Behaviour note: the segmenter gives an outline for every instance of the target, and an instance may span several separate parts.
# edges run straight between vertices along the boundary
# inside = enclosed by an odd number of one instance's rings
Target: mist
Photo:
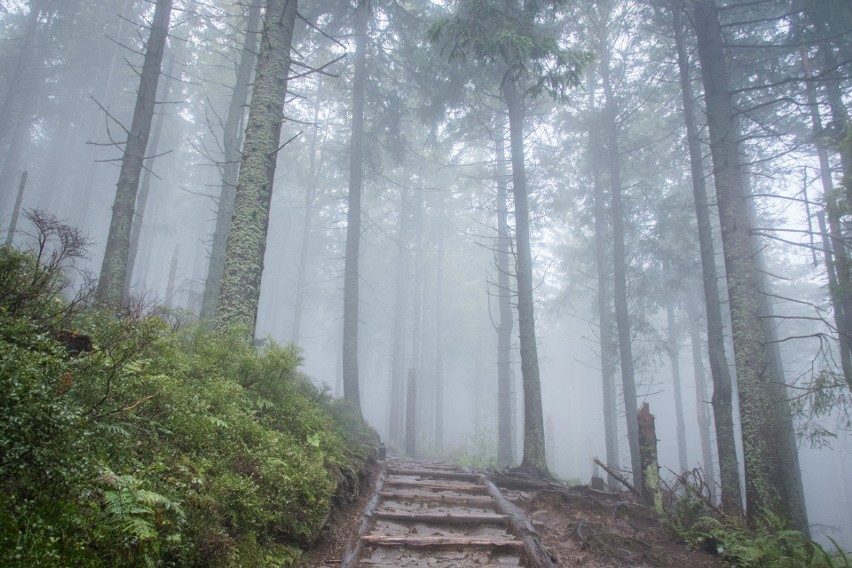
[[[342,2],[301,0],[294,22],[265,238],[253,333],[256,344],[294,342],[302,352],[301,371],[338,398],[354,385],[360,395],[359,410],[391,452],[486,467],[519,466],[530,458],[525,398],[538,381],[546,468],[555,477],[581,484],[602,473],[593,458],[630,472],[632,409],[647,402],[655,418],[662,478],[669,481],[697,467],[718,503],[720,482],[705,285],[707,262],[714,266],[724,352],[733,383],[733,427],[745,507],[750,412],[741,417],[740,394],[746,381],[738,300],[725,207],[714,116],[701,25],[679,2],[648,0],[564,3],[529,20],[546,53],[523,67],[486,52],[499,35],[464,44],[477,32],[463,3],[428,0]],[[757,341],[771,365],[782,394],[768,404],[793,423],[799,466],[780,456],[782,470],[800,467],[809,529],[819,543],[852,549],[852,371],[847,327],[852,159],[848,112],[852,99],[852,10],[841,0],[809,5],[701,0],[720,18],[733,129],[727,133],[745,195],[737,201],[747,226],[749,276],[764,305],[756,310]],[[121,169],[156,4],[140,0],[10,0],[0,6],[0,228],[16,248],[34,246],[25,211],[40,209],[84,230],[92,241],[83,268],[98,279],[107,246]],[[140,236],[124,297],[147,307],[166,306],[175,321],[200,319],[220,204],[227,188],[239,196],[246,182],[227,181],[227,167],[245,157],[257,55],[252,52],[248,100],[238,104],[238,159],[229,158],[225,132],[247,34],[261,38],[261,28],[247,29],[249,2],[174,0],[132,219]],[[346,370],[344,295],[353,156],[361,156],[357,263],[357,373],[353,379]],[[531,306],[524,305],[522,229],[528,220]],[[696,207],[709,216],[710,260],[702,264]],[[354,133],[356,74],[363,80],[362,136]],[[499,380],[500,327],[511,325],[504,379]],[[534,309],[532,339],[525,337],[518,310]],[[680,25],[688,67],[679,69],[675,25]],[[696,203],[693,183],[706,182],[707,204]],[[517,191],[523,179],[528,210],[522,222]],[[689,99],[697,123],[693,134],[684,120]],[[535,347],[537,378],[529,377],[530,345]],[[358,37],[364,37],[363,70],[357,71]],[[366,35],[357,34],[358,14],[365,19]],[[273,3],[262,2],[259,27]],[[606,380],[614,390],[614,401],[605,399]],[[623,382],[628,365],[635,385]]]

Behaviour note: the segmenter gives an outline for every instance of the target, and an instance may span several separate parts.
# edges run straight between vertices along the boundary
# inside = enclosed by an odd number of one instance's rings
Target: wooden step
[[[412,537],[373,535],[366,535],[360,538],[364,544],[375,546],[422,548],[490,548],[502,550],[523,550],[524,546],[523,541],[511,539],[472,537]]]
[[[457,484],[434,482],[403,479],[396,479],[388,478],[385,482],[385,486],[402,487],[406,487],[420,489],[427,489],[435,491],[446,491],[476,493],[487,493],[486,489],[483,485],[467,484]]]
[[[406,513],[390,511],[375,511],[375,518],[387,520],[418,523],[466,524],[475,524],[508,525],[509,516],[503,514],[475,513]]]
[[[402,491],[382,491],[379,496],[385,499],[405,501],[432,502],[438,502],[442,504],[463,505],[475,505],[493,508],[495,504],[494,500],[490,496],[482,495],[457,495],[436,493],[432,492]]]

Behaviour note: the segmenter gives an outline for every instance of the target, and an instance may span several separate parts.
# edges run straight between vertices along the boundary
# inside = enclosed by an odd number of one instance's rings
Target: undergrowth
[[[215,333],[200,325],[171,325],[169,318],[152,310],[103,311],[87,305],[82,295],[68,301],[66,270],[77,254],[63,249],[62,235],[41,226],[39,250],[25,252],[0,247],[0,520],[0,556],[3,566],[279,566],[291,564],[322,527],[341,481],[353,478],[371,453],[376,436],[344,403],[334,400],[297,371],[301,356],[295,346],[270,344],[259,352],[238,333]]]
[[[852,560],[835,542],[835,552],[829,552],[801,532],[790,528],[789,522],[771,513],[762,514],[755,526],[749,526],[742,517],[725,515],[712,509],[691,493],[687,492],[671,504],[667,510],[664,523],[673,534],[687,544],[719,556],[729,565],[754,568],[852,568]]]

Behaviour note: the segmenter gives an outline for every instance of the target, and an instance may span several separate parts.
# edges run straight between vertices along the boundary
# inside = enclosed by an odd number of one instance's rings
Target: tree
[[[431,35],[435,43],[445,38],[445,50],[451,60],[471,60],[488,71],[481,79],[498,88],[508,112],[512,187],[514,201],[518,319],[522,376],[524,392],[524,447],[521,467],[543,476],[550,475],[547,467],[535,325],[528,197],[524,152],[524,128],[525,106],[529,99],[546,92],[557,98],[566,97],[567,90],[577,83],[581,69],[589,58],[584,54],[564,49],[559,45],[559,38],[546,32],[535,24],[547,11],[545,3],[531,1],[520,3],[515,0],[506,0],[502,3],[489,0],[457,1],[454,15],[439,22],[433,27]]]
[[[498,440],[497,464],[501,466],[512,465],[514,454],[512,424],[511,365],[511,335],[514,323],[511,307],[512,292],[510,288],[510,260],[511,238],[508,221],[507,184],[505,146],[502,124],[497,132],[495,154],[497,193],[497,241],[496,260],[499,318],[497,329],[498,341],[497,352],[498,402]]]
[[[241,326],[247,334],[254,335],[269,218],[269,210],[280,141],[281,126],[291,60],[290,53],[297,9],[297,0],[267,0],[253,91],[249,112],[235,197],[231,229],[228,235],[222,281],[215,317],[218,327]]]
[[[137,194],[153,117],[157,89],[172,7],[172,0],[157,0],[144,59],[132,122],[127,134],[108,236],[96,294],[98,301],[103,304],[118,304],[123,298],[128,263],[130,240]]]
[[[210,248],[210,257],[201,308],[200,317],[205,318],[213,317],[218,301],[224,267],[225,250],[232,219],[235,193],[238,179],[240,163],[241,128],[244,122],[245,108],[250,92],[251,76],[257,50],[257,30],[260,20],[260,1],[256,0],[250,5],[246,20],[246,26],[244,42],[237,69],[237,74],[225,122],[222,143],[223,147],[222,182],[217,207],[216,222]]]
[[[370,14],[370,0],[359,0],[355,14],[355,41],[354,72],[352,96],[352,116],[350,146],[349,183],[344,278],[343,329],[342,354],[344,398],[354,405],[360,415],[360,391],[359,382],[358,349],[359,275],[358,269],[361,234],[361,198],[363,181],[364,103],[366,80],[366,54],[368,25]]]
[[[609,26],[612,7],[610,1],[599,4],[600,15],[599,24],[598,51],[600,74],[604,92],[603,127],[606,144],[610,194],[610,210],[613,247],[613,294],[619,357],[622,381],[622,392],[625,408],[628,440],[634,486],[638,488],[642,486],[641,478],[642,474],[639,446],[639,439],[634,362],[627,288],[627,255],[624,236],[625,214],[623,205],[621,173],[621,157],[619,149],[617,117],[618,111],[612,87],[610,64]]]
[[[740,511],[742,504],[736,438],[733,422],[733,387],[725,348],[723,323],[710,215],[695,107],[695,96],[693,91],[683,25],[683,0],[674,0],[672,7],[673,28],[676,47],[681,91],[683,117],[690,162],[691,180],[697,224],[706,320],[707,324],[709,365],[714,386],[712,400],[716,430],[717,450],[720,470],[721,502],[724,509],[730,511]],[[705,463],[705,469],[713,465]]]
[[[746,513],[754,521],[767,511],[784,518],[788,515],[783,457],[778,448],[783,444],[776,427],[777,419],[769,356],[766,349],[761,321],[759,278],[753,259],[752,224],[747,187],[745,182],[739,145],[739,135],[736,123],[717,8],[714,0],[699,0],[694,5],[694,15],[705,96],[713,169],[722,235],[739,395],[745,469]]]

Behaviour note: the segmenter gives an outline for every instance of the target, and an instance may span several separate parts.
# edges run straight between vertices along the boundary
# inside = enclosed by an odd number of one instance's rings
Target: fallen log
[[[356,566],[362,549],[362,539],[371,528],[373,516],[379,501],[382,488],[387,475],[386,469],[383,468],[378,475],[376,482],[374,494],[366,505],[359,521],[358,533],[351,539],[341,560],[341,568],[352,568]]]
[[[490,495],[496,501],[498,511],[509,517],[509,523],[513,531],[522,541],[528,558],[530,568],[556,568],[556,564],[538,540],[538,533],[520,509],[508,500],[491,481],[482,475],[482,482]]]

